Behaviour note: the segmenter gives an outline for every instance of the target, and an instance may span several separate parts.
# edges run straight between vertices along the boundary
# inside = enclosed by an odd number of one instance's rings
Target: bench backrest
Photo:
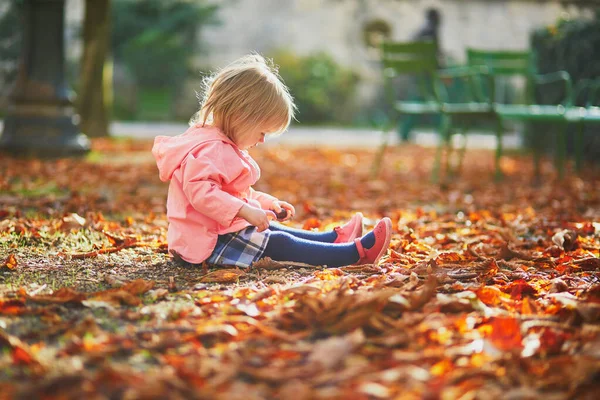
[[[415,74],[433,72],[438,69],[437,50],[437,45],[431,41],[397,42],[384,41],[382,44],[382,62],[384,69],[390,69],[397,74]]]
[[[595,79],[582,79],[577,82],[574,86],[573,93],[573,105],[587,107],[596,107],[600,106],[600,77]]]
[[[485,66],[493,77],[496,89],[495,96],[496,101],[512,103],[513,102],[520,102],[529,103],[533,101],[534,96],[531,78],[535,74],[534,64],[531,52],[527,51],[497,50],[485,50],[470,48],[467,51],[467,63],[471,66]]]
[[[388,81],[385,86],[390,102],[395,96],[393,92],[391,81],[396,77],[404,75],[413,75],[416,79],[417,88],[421,96],[428,101],[436,100],[437,96],[433,85],[435,85],[433,77],[438,69],[438,48],[434,41],[412,41],[408,42],[384,41],[381,45],[381,61],[383,69],[384,78]]]
[[[467,53],[468,65],[482,65],[487,67],[492,75],[519,75],[524,76],[534,73],[532,56],[529,51],[491,51],[468,48]]]

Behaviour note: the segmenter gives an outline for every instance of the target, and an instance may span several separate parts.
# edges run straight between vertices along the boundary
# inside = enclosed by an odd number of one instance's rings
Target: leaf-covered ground
[[[84,160],[21,160],[3,156],[0,160],[0,398],[89,399],[390,399],[532,399],[595,398],[600,387],[600,171],[588,168],[581,177],[570,175],[558,182],[548,160],[543,166],[543,185],[533,185],[531,162],[526,156],[508,155],[502,163],[508,177],[498,185],[491,180],[492,152],[468,150],[461,175],[440,186],[428,182],[433,150],[410,146],[389,149],[379,180],[368,179],[373,151],[266,147],[252,152],[264,171],[258,187],[296,205],[297,216],[291,224],[309,229],[328,229],[360,210],[366,215],[368,229],[383,215],[394,220],[394,234],[388,255],[377,265],[328,269],[264,261],[248,270],[185,266],[171,260],[166,252],[165,185],[158,180],[148,141],[95,141],[93,153]]]

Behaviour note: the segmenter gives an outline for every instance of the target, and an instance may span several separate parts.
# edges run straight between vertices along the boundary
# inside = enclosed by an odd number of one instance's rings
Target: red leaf
[[[15,347],[13,350],[12,355],[13,363],[17,365],[29,365],[37,363],[37,362],[33,356],[28,352],[22,348],[20,347]]]
[[[537,296],[537,290],[524,280],[520,279],[513,282],[503,289],[504,292],[510,293],[511,298],[518,300],[520,300],[525,296]]]
[[[488,325],[492,329],[489,333],[489,338],[494,345],[496,347],[501,350],[506,351],[517,349],[521,349],[522,345],[522,338],[519,321],[517,319],[509,317],[493,317]]]
[[[25,309],[25,304],[20,300],[7,300],[5,301],[0,301],[0,314],[9,315],[19,315],[23,313]]]

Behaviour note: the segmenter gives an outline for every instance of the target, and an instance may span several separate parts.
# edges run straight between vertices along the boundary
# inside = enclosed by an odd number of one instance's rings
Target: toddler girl
[[[376,263],[387,250],[391,235],[391,221],[384,217],[369,234],[362,236],[362,214],[357,212],[348,223],[328,232],[316,232],[291,228],[271,221],[277,213],[285,212],[285,219],[293,218],[295,210],[291,204],[252,188],[260,176],[260,169],[246,150],[264,142],[265,136],[286,131],[294,114],[293,99],[274,68],[259,55],[247,55],[227,66],[205,82],[207,87],[199,110],[186,132],[176,137],[156,136],[152,151],[157,163],[161,181],[170,181],[167,200],[168,238],[169,251],[192,264],[207,262],[214,265],[247,267],[260,258],[267,257],[277,261],[290,261],[334,267],[347,265]]]

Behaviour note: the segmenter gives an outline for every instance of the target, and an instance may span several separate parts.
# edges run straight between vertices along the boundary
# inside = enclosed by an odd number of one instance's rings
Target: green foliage
[[[279,72],[285,83],[289,88],[298,109],[297,118],[300,122],[307,124],[328,123],[347,124],[352,122],[355,110],[354,99],[359,78],[357,74],[339,65],[327,54],[319,53],[304,57],[299,57],[288,51],[281,50],[276,52],[272,56],[275,64],[279,65]]]
[[[138,103],[139,111],[138,118],[142,120],[166,120],[170,119],[170,111],[173,98],[173,92],[165,89],[160,89],[146,88],[141,90],[140,90]]]
[[[544,73],[562,70],[568,71],[574,82],[587,78],[592,78],[600,76],[600,10],[594,19],[590,20],[582,19],[561,19],[554,25],[535,30],[531,37],[531,45],[536,57],[536,65],[538,72]]]
[[[598,9],[594,19],[561,19],[554,25],[541,28],[534,31],[531,36],[531,46],[535,56],[537,72],[543,73],[564,70],[569,73],[574,84],[584,79],[592,79],[600,77],[600,9]],[[594,126],[588,126],[584,132],[584,157],[597,162],[600,158],[600,139]],[[555,91],[552,87],[548,87],[536,94],[539,101],[552,103],[558,101]],[[530,137],[525,139],[528,145],[539,147],[547,151],[555,148],[550,140],[541,141]],[[573,139],[577,126],[569,125],[570,130],[568,148],[569,153],[573,150]],[[586,98],[581,96],[574,101],[580,105],[585,105]],[[535,125],[531,130],[552,130],[549,126],[543,127]]]
[[[197,31],[203,25],[215,22],[216,5],[207,5],[203,0],[190,1],[182,0],[117,0],[113,2],[112,17],[112,47],[115,61],[125,64],[140,86],[158,88],[163,87],[176,87],[182,83],[190,73],[191,61],[198,50]]]

